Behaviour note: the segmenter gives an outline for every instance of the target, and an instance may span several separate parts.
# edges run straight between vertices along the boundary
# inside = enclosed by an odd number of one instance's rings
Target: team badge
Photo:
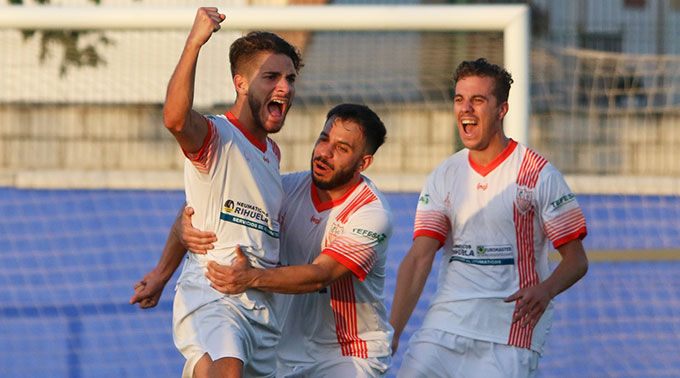
[[[518,187],[516,193],[515,204],[517,209],[523,214],[530,210],[532,206],[533,191],[526,187]]]
[[[343,223],[336,221],[331,226],[326,239],[326,246],[327,246],[331,245],[336,238],[344,232],[344,227]]]

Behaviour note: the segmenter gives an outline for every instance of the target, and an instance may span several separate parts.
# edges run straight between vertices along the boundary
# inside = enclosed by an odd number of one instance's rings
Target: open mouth
[[[318,157],[314,159],[314,169],[316,173],[322,174],[332,170],[333,169],[332,165],[331,165],[324,159],[320,157]]]
[[[271,116],[278,119],[282,118],[285,113],[285,110],[288,103],[287,99],[272,99],[267,105],[267,110]]]
[[[460,121],[464,134],[469,135],[471,135],[474,128],[477,124],[477,120],[468,119],[464,119]]]

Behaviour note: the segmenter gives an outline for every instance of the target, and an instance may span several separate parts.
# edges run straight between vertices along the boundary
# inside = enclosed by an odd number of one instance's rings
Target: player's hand
[[[221,265],[213,261],[208,262],[206,277],[211,281],[212,287],[221,292],[227,294],[236,294],[241,293],[251,287],[252,274],[255,269],[251,267],[248,259],[241,250],[240,246],[236,245],[236,253],[237,257],[233,260],[230,266]]]
[[[181,225],[181,234],[179,237],[183,245],[189,250],[194,253],[201,254],[206,254],[208,250],[214,249],[213,243],[217,241],[216,235],[214,232],[202,231],[192,226],[191,218],[194,213],[194,209],[190,207],[186,207],[183,211]]]
[[[392,356],[394,356],[398,348],[399,344],[400,335],[395,335],[397,334],[393,335],[393,336],[391,348],[392,348]]]
[[[532,328],[537,324],[550,302],[551,297],[545,285],[540,284],[535,286],[521,289],[503,301],[510,302],[516,301],[515,310],[513,317],[513,323],[520,322],[520,326],[524,328],[528,326]]]
[[[139,303],[140,308],[144,309],[153,307],[157,305],[167,281],[163,279],[159,273],[154,268],[144,276],[141,281],[137,282],[134,286],[135,294],[130,299],[129,303],[132,304]]]
[[[200,7],[197,12],[191,31],[187,40],[187,44],[194,44],[199,47],[206,43],[210,38],[212,34],[221,28],[220,24],[227,17],[223,14],[219,13],[217,8],[213,7]]]

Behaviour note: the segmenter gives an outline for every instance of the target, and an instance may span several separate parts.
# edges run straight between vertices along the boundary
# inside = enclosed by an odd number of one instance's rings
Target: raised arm
[[[408,321],[421,295],[433,264],[434,258],[441,245],[439,240],[425,236],[419,236],[414,239],[412,246],[409,251],[402,261],[398,271],[396,287],[390,315],[390,323],[394,329],[394,333],[392,345],[392,353],[394,354],[398,348],[400,336]]]
[[[250,266],[247,258],[237,245],[237,257],[230,266],[221,265],[214,262],[209,262],[207,276],[215,289],[224,293],[233,294],[242,292],[250,288],[255,288],[269,292],[292,294],[315,292],[329,285],[345,275],[351,272],[348,268],[329,256],[321,253],[311,264],[281,267],[272,269],[257,269]]]
[[[184,151],[191,153],[199,151],[208,133],[208,127],[206,121],[201,114],[192,109],[193,103],[196,66],[200,49],[209,39],[214,31],[220,30],[220,23],[225,19],[225,15],[218,13],[217,8],[211,7],[198,8],[193,26],[186,42],[179,61],[173,73],[168,85],[163,115],[166,128],[172,133]]]

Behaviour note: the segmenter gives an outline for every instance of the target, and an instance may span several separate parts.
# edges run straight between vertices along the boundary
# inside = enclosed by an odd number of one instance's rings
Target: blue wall
[[[134,283],[155,265],[171,224],[183,200],[182,191],[43,190],[0,189],[0,307],[0,376],[25,377],[162,377],[179,375],[184,360],[173,346],[171,335],[172,281],[157,308],[144,311],[127,304]],[[540,367],[540,377],[575,376],[674,376],[680,368],[680,261],[663,262],[608,262],[592,263],[587,277],[556,299],[556,317]],[[642,254],[651,249],[680,249],[680,197],[579,195],[590,231],[585,243],[588,250],[635,250]],[[389,193],[387,197],[393,209],[395,228],[389,252],[385,298],[390,307],[398,266],[410,244],[417,193]],[[401,341],[401,347],[395,358],[395,371],[407,346],[408,336],[419,326],[436,285],[431,278]]]

